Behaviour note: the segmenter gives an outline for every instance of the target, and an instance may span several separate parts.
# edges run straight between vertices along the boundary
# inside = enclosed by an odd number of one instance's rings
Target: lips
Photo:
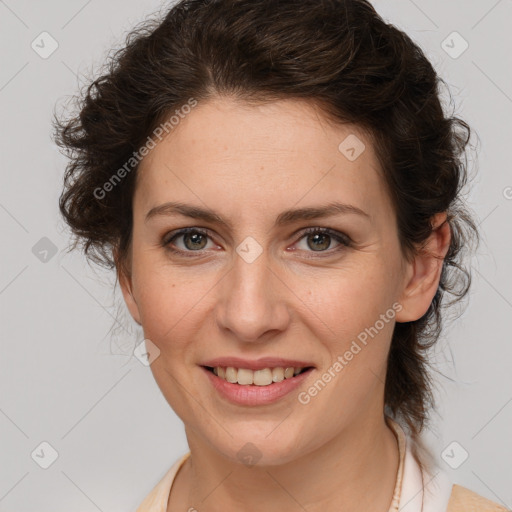
[[[270,404],[288,395],[305,381],[315,368],[310,362],[302,360],[294,360],[282,358],[262,358],[255,360],[250,360],[234,357],[224,357],[207,360],[201,366],[208,381],[219,394],[230,402],[239,405],[254,406]]]

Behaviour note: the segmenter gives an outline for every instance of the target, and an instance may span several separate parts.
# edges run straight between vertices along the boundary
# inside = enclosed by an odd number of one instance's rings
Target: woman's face
[[[151,364],[152,372],[167,401],[184,422],[191,443],[236,461],[261,458],[261,464],[283,464],[335,440],[341,433],[382,417],[386,361],[395,320],[400,320],[401,299],[411,273],[400,252],[394,211],[377,170],[378,163],[370,141],[354,126],[333,127],[322,120],[321,114],[304,102],[288,100],[256,107],[223,98],[198,104],[141,162],[133,206],[134,220],[130,278],[122,282],[123,294],[133,317],[143,326],[145,338],[158,347],[160,354]],[[229,382],[204,367],[215,366],[259,370],[254,372],[228,370],[230,380],[256,379],[258,385]],[[288,367],[306,367],[308,371],[283,380],[283,371]],[[321,216],[316,212],[334,204],[348,205]],[[191,210],[180,213],[166,203],[180,203]],[[185,227],[201,231],[179,234]],[[193,215],[208,210],[208,217]]]

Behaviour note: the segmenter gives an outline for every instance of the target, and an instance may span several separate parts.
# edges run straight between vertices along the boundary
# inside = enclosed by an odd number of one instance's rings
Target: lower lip
[[[210,382],[222,397],[235,404],[253,406],[270,404],[275,402],[289,394],[302,384],[312,371],[311,368],[291,378],[265,386],[251,385],[242,385],[228,382],[217,376],[212,372],[202,367]]]

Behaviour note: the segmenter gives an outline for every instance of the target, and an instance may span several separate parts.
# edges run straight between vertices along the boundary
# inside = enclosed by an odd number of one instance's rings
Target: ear
[[[130,271],[120,260],[116,251],[114,258],[115,260],[117,276],[124,300],[132,317],[137,324],[141,325],[140,314],[136,300],[133,293],[132,279]]]
[[[425,244],[411,262],[406,262],[405,287],[398,302],[402,305],[402,309],[396,315],[396,322],[406,322],[418,320],[427,312],[438,288],[444,260],[450,245],[451,235],[450,225],[447,221],[447,214],[445,212],[434,215],[432,222],[433,231]]]

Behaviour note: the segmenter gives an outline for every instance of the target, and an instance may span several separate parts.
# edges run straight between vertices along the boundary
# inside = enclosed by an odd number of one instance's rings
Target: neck
[[[168,510],[199,510],[203,512],[211,512],[240,509],[249,512],[265,510],[269,512],[280,512],[291,509],[326,512],[343,510],[348,512],[364,510],[368,512],[387,512],[391,504],[399,462],[397,439],[381,414],[370,419],[366,417],[344,429],[339,435],[317,449],[287,464],[279,466],[246,466],[229,461],[210,449],[196,436],[187,431],[191,455],[179,472],[174,483]]]

